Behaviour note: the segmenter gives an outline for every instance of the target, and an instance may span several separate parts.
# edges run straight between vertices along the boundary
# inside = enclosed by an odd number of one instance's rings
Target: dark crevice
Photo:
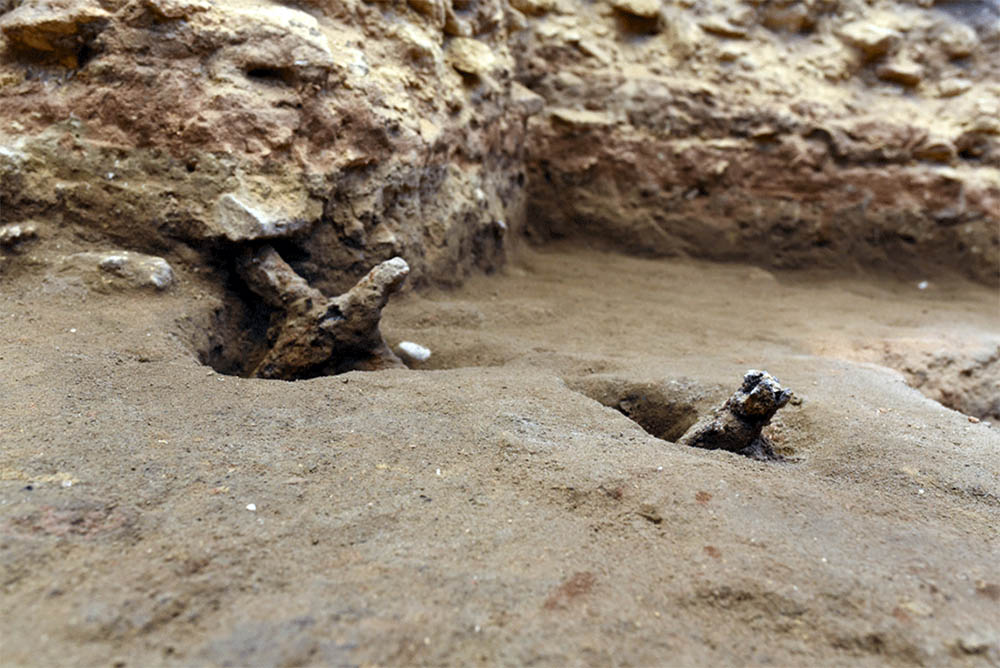
[[[258,360],[262,358],[267,348],[267,335],[274,309],[253,294],[233,269],[231,260],[226,259],[217,269],[225,274],[225,302],[213,313],[208,335],[197,351],[200,362],[222,374],[245,377],[249,376]]]
[[[251,80],[270,85],[278,85],[291,86],[295,84],[297,79],[295,72],[289,68],[282,68],[262,67],[251,67],[246,70],[246,76]]]
[[[572,389],[610,408],[617,410],[637,424],[652,436],[666,441],[675,442],[697,421],[699,414],[699,405],[703,403],[707,393],[704,388],[689,381],[637,382],[613,376],[596,375],[566,380],[567,385]]]
[[[658,34],[662,29],[662,24],[659,16],[649,17],[644,17],[620,11],[616,11],[616,16],[618,28],[623,34],[635,37],[643,37]]]

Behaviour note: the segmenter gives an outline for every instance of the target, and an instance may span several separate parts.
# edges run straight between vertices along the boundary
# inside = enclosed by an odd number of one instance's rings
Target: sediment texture
[[[982,281],[997,283],[1000,218],[1000,46],[1000,8],[991,3],[721,2],[636,3],[624,1],[589,5],[557,2],[537,20],[518,51],[520,80],[547,99],[546,112],[531,121],[528,145],[532,229],[542,238],[587,235],[635,252],[664,255],[691,254],[722,260],[743,259],[778,267],[878,265],[925,269],[949,264]]]
[[[0,149],[3,222],[46,220],[42,237],[122,243],[138,250],[192,255],[190,265],[205,264],[205,248],[231,256],[237,246],[280,239],[297,269],[327,293],[339,293],[381,260],[404,254],[419,281],[456,282],[471,268],[490,269],[501,260],[503,232],[523,218],[520,174],[525,112],[513,99],[507,16],[501,4],[484,2],[460,14],[436,2],[393,5],[315,1],[302,3],[184,0],[31,0],[1,4]]]
[[[226,258],[248,243],[274,242],[296,270],[328,295],[342,292],[376,263],[400,255],[413,267],[413,282],[457,283],[473,269],[490,270],[502,262],[504,244],[528,222],[536,238],[586,235],[634,252],[742,259],[778,267],[880,265],[917,269],[952,266],[981,281],[997,283],[1000,215],[1000,9],[995,2],[716,1],[418,0],[403,2],[225,0],[17,0],[0,3],[0,223],[40,223],[40,239],[129,249],[178,261],[181,271]]]

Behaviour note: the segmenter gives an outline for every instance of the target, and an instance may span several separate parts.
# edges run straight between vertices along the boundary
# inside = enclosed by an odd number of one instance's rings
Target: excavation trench
[[[359,300],[349,297],[386,263],[378,265],[350,291],[331,299],[312,287],[269,246],[238,250],[239,261],[229,261],[225,303],[210,315],[210,321],[194,347],[200,362],[223,374],[245,377],[297,380],[358,370],[373,370],[406,366],[388,348],[379,330],[381,309],[406,276],[402,266],[367,287],[367,305],[354,313],[355,323],[339,335],[324,331],[346,324],[344,307]],[[887,344],[883,359],[874,360],[901,371],[909,385],[936,402],[978,420],[1000,421],[1000,396],[996,379],[1000,370],[1000,347],[944,352]],[[566,380],[572,389],[626,416],[654,437],[675,443],[711,408],[710,398],[721,398],[721,388],[708,388],[688,380],[638,381],[612,376],[596,375]],[[248,272],[248,257],[261,254],[270,248],[272,266],[264,271]]]

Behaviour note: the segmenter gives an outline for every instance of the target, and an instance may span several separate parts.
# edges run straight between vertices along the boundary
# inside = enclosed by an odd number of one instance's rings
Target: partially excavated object
[[[679,444],[708,449],[722,449],[757,459],[775,459],[773,450],[762,431],[778,410],[786,405],[792,397],[792,392],[782,387],[777,379],[765,371],[749,370],[744,377],[742,385],[727,401],[723,406],[715,410],[712,415],[700,419],[678,440]]]
[[[411,270],[404,259],[396,257],[379,264],[346,293],[330,298],[310,285],[287,264],[272,246],[264,246],[244,256],[239,264],[239,272],[251,289],[275,310],[268,333],[269,349],[251,373],[253,377],[291,380],[358,370],[375,370],[405,366],[386,344],[379,329],[381,313],[390,296],[399,289]]]

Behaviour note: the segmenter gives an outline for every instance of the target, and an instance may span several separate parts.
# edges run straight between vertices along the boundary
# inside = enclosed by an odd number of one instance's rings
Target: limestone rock
[[[145,4],[158,15],[167,19],[185,19],[190,17],[195,13],[208,11],[212,5],[206,0],[146,0]]]
[[[443,28],[446,14],[445,3],[440,0],[407,0],[408,4],[418,12],[428,17],[434,25]]]
[[[437,66],[440,59],[440,44],[433,39],[428,33],[415,25],[405,24],[398,27],[398,35],[415,64],[425,68],[432,69]]]
[[[38,235],[38,230],[37,225],[30,223],[22,224],[11,224],[0,226],[0,248],[11,250],[18,250],[21,245],[27,242],[37,239]]]
[[[167,290],[174,283],[174,274],[170,265],[162,258],[124,250],[76,253],[65,258],[61,266],[62,272],[78,272],[83,278],[98,287],[140,288],[152,288],[158,291]]]
[[[64,67],[75,68],[80,64],[79,59],[86,47],[106,25],[111,15],[95,3],[82,0],[28,0],[0,17],[0,29],[11,45],[18,49],[38,52],[52,58]]]
[[[855,21],[840,27],[836,34],[847,44],[860,50],[869,59],[877,58],[889,52],[901,39],[900,33],[894,30],[864,21]]]
[[[660,14],[662,4],[660,0],[612,0],[612,5],[618,10],[624,13],[648,19],[655,18]]]
[[[806,3],[798,2],[791,3],[769,3],[764,9],[762,19],[763,25],[772,30],[779,30],[794,33],[804,32],[812,28],[816,23],[815,10],[810,11]]]
[[[449,4],[445,4],[445,20],[443,30],[446,35],[463,38],[471,38],[474,34],[472,26],[468,20],[463,17],[459,17],[455,12],[453,7]]]
[[[705,34],[699,25],[685,13],[673,7],[664,8],[662,21],[664,32],[669,39],[670,49],[679,58],[685,59],[697,51],[704,41]]]
[[[543,15],[553,10],[555,6],[555,0],[511,0],[511,5],[517,10],[529,16],[538,16]]]
[[[265,208],[264,204],[252,203],[244,196],[231,193],[226,193],[220,197],[217,203],[214,231],[230,241],[239,242],[276,238],[300,231],[308,227],[313,221],[301,216],[291,215]]]
[[[924,68],[918,64],[911,61],[900,60],[902,61],[892,61],[879,66],[876,71],[878,78],[900,84],[910,87],[918,85],[924,77]]]
[[[497,62],[496,56],[487,44],[477,40],[465,37],[455,37],[449,42],[447,54],[447,60],[452,67],[462,73],[481,76],[489,74],[494,68]]]
[[[941,97],[954,97],[967,92],[972,88],[972,82],[964,78],[949,78],[941,81],[938,85],[939,93]]]
[[[967,25],[955,22],[951,22],[938,33],[937,40],[942,50],[951,58],[963,58],[972,54],[979,44],[979,38],[975,30]]]
[[[747,35],[747,29],[742,26],[735,25],[729,20],[720,16],[713,15],[700,20],[698,24],[705,31],[712,34],[724,37],[735,38],[745,38]]]
[[[545,105],[545,101],[543,97],[535,93],[518,82],[513,82],[511,92],[512,101],[521,109],[525,116],[532,116],[541,112]]]
[[[570,127],[581,129],[604,127],[614,124],[614,118],[610,113],[584,110],[555,108],[549,112],[550,118],[554,121]]]
[[[234,64],[243,72],[252,74],[258,72],[283,80],[288,84],[290,79],[296,79],[323,81],[324,76],[337,68],[337,63],[316,18],[306,12],[294,8],[277,6],[265,6],[244,9],[233,13],[231,17],[237,30],[254,36],[226,49],[226,61]]]
[[[914,156],[919,159],[942,163],[952,163],[958,154],[953,143],[945,138],[937,137],[930,137],[914,149]]]

